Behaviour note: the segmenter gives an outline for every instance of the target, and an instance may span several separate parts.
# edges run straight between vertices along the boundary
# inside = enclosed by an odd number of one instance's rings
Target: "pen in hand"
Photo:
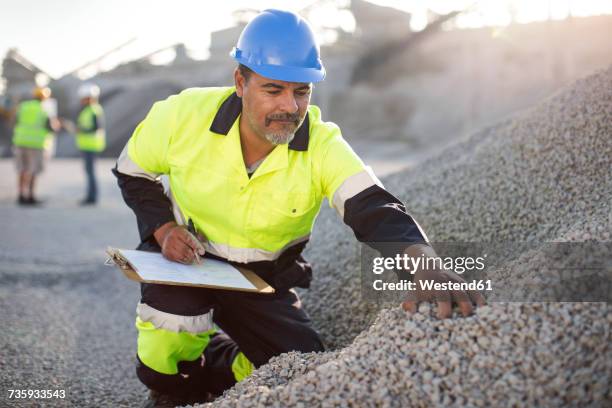
[[[199,241],[195,226],[191,218],[189,218],[187,228],[191,235],[192,235],[192,240],[193,238],[196,242],[196,243],[199,248],[194,250],[195,259],[197,264],[201,264],[200,251],[201,251],[203,256],[204,249],[201,242]]]

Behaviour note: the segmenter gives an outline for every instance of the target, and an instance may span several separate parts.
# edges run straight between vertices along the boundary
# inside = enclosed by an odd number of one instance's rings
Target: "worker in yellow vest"
[[[294,287],[308,287],[312,277],[311,265],[301,256],[324,198],[361,241],[379,249],[387,242],[399,243],[402,252],[411,256],[436,256],[423,232],[398,199],[392,196],[344,140],[337,125],[323,120],[319,108],[309,104],[314,83],[324,80],[325,71],[310,24],[293,12],[265,9],[246,26],[231,54],[238,64],[234,72],[234,87],[192,88],[155,104],[134,132],[113,169],[127,205],[136,213],[141,240],[139,249],[160,252],[169,260],[190,265],[201,257],[222,260],[251,270],[276,289],[274,295],[156,284],[141,284],[141,300],[137,307],[137,377],[151,390],[146,407],[174,406],[206,400],[232,386],[274,356],[288,351],[313,352],[325,350],[322,341],[301,305]],[[417,300],[438,300],[439,317],[450,317],[452,301],[458,301],[464,314],[471,314],[474,303],[484,302],[479,293],[419,291],[417,297],[403,303],[406,309],[414,312]],[[451,271],[417,270],[414,280],[459,281],[463,279]],[[163,174],[170,180],[167,191],[159,181]]]
[[[78,95],[81,106],[76,125],[77,125],[76,143],[77,147],[82,153],[87,181],[87,189],[85,198],[81,201],[81,205],[92,205],[96,203],[98,198],[98,188],[95,173],[95,163],[97,155],[105,149],[106,145],[104,118],[103,110],[98,101],[100,90],[98,86],[90,83],[85,83],[78,88]]]
[[[38,205],[42,203],[35,196],[36,177],[44,170],[47,155],[45,154],[53,145],[53,133],[59,129],[59,124],[56,118],[50,117],[49,113],[45,110],[44,101],[51,97],[51,90],[46,87],[37,87],[33,88],[33,99],[25,100],[18,105],[14,130],[12,139],[18,175],[18,197],[17,204],[22,205]]]

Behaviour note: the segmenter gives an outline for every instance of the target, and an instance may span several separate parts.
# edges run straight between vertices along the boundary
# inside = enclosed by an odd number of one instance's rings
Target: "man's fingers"
[[[452,311],[452,302],[451,293],[448,291],[436,291],[435,296],[437,302],[438,308],[438,312],[437,314],[439,319],[442,319],[451,317]]]
[[[402,303],[402,307],[404,311],[408,312],[413,314],[417,312],[417,308],[418,306],[416,301],[412,300],[406,300]]]
[[[205,253],[205,250],[202,244],[198,241],[196,237],[190,233],[188,233],[189,237],[190,250],[191,249],[192,250],[195,257],[196,262],[199,264],[201,263],[200,258],[201,255],[202,257]]]
[[[193,251],[188,247],[184,246],[182,246],[182,248],[178,251],[179,255],[179,262],[181,262],[185,264],[189,264],[193,263],[193,259],[194,255]]]
[[[450,318],[452,313],[451,301],[439,301],[437,302],[438,306],[437,318],[442,319]]]
[[[199,255],[203,256],[205,253],[205,249],[199,237],[201,236],[200,234],[194,235],[190,232],[186,230],[184,230],[185,233],[183,237],[186,243],[192,250],[197,252]]]
[[[170,249],[175,256],[175,260],[182,263],[189,264],[193,262],[194,255],[193,251],[183,240],[177,239],[171,243]]]
[[[473,312],[473,306],[468,294],[463,291],[457,290],[452,292],[453,300],[455,302],[459,305],[461,312],[464,317],[470,316]]]
[[[486,304],[486,301],[483,295],[479,292],[475,290],[471,290],[467,291],[453,291],[453,300],[459,304],[461,310],[463,315],[466,316],[473,313],[473,308],[472,304],[476,304],[478,306],[482,306]],[[443,272],[454,282],[462,283],[466,281],[460,276],[454,273],[447,271]],[[460,304],[462,303],[467,303],[464,305]],[[469,314],[465,314],[469,311]]]
[[[482,306],[486,305],[486,300],[483,295],[480,292],[473,290],[469,291],[468,292],[472,302],[476,304],[478,306]]]
[[[182,263],[187,263],[188,259],[179,249],[174,248],[172,249],[168,249],[166,252],[166,258],[172,261]]]
[[[192,252],[192,256],[188,257],[191,259],[190,263],[193,263],[194,259],[201,263],[199,257],[204,255],[205,251],[204,247],[193,234],[183,228],[181,228],[180,232],[177,236],[178,240]]]
[[[417,312],[418,311],[418,307],[419,301],[417,294],[413,291],[409,291],[406,295],[404,302],[402,302],[402,307],[405,311],[413,314]]]
[[[162,247],[162,253],[167,259],[185,264],[192,264],[196,256],[196,251],[198,248],[199,243],[195,242],[196,240],[190,233],[183,228],[174,227],[167,235],[164,239]]]
[[[205,250],[204,246],[200,240],[198,239],[200,238],[194,237],[192,235],[192,238],[195,242],[196,246],[196,250],[198,254],[202,256],[205,254]]]
[[[177,234],[177,238],[183,243],[189,247],[192,251],[197,250],[197,243],[195,239],[192,234],[185,229],[181,227],[180,233]]]

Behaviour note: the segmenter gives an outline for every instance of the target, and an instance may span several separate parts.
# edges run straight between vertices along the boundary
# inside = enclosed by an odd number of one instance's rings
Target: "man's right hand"
[[[163,256],[169,260],[185,264],[192,264],[196,259],[196,252],[200,257],[205,254],[205,250],[201,242],[194,236],[183,226],[178,225],[173,221],[163,225],[154,232],[154,236],[161,248]]]

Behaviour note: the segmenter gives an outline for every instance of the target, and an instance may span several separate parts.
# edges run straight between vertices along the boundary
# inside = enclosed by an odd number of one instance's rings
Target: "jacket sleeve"
[[[126,203],[135,213],[142,243],[152,240],[154,231],[167,222],[175,220],[172,203],[165,191],[159,177],[170,172],[167,155],[171,141],[173,129],[172,105],[170,99],[155,104],[147,116],[138,126],[122,152],[113,171],[118,180],[118,184]]]
[[[323,190],[332,206],[343,220],[353,231],[357,239],[384,254],[395,252],[415,243],[428,243],[427,237],[413,218],[408,213],[404,204],[385,189],[383,185],[368,166],[366,166],[345,141],[338,135],[328,148],[324,158],[322,168]],[[398,245],[390,245],[384,243],[394,243]]]
[[[153,234],[159,227],[168,222],[175,220],[170,199],[165,195],[163,186],[159,180],[152,179],[132,174],[125,174],[125,163],[120,160],[112,171],[118,180],[118,184],[125,202],[133,211],[136,217],[140,238],[143,243],[153,239]]]

